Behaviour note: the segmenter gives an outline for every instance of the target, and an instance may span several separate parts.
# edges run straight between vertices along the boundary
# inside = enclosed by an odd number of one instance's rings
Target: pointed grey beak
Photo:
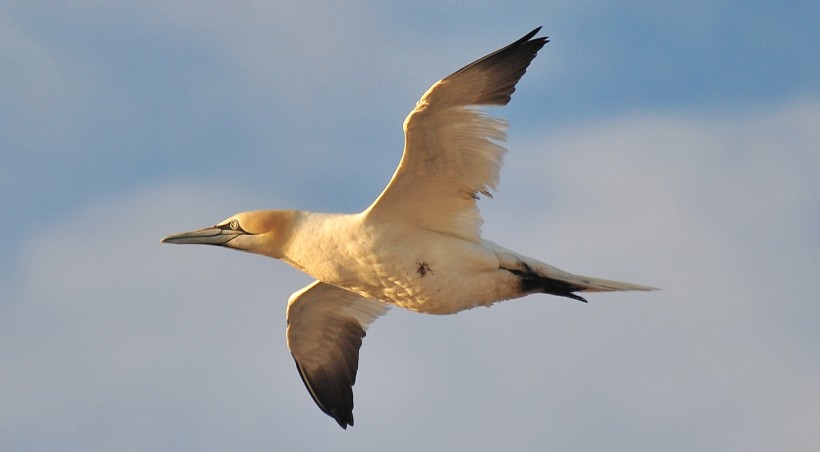
[[[223,245],[245,232],[238,230],[224,229],[217,227],[213,227],[204,229],[170,235],[162,239],[160,243],[185,244],[196,244],[219,245]]]

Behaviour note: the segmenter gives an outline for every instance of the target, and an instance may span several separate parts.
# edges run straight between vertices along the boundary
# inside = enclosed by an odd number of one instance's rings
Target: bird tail
[[[585,292],[601,292],[624,291],[649,291],[658,290],[657,288],[648,286],[631,283],[610,280],[578,275],[572,275],[580,281],[578,286],[583,287],[578,291]]]
[[[566,297],[585,302],[588,301],[575,292],[602,292],[625,291],[648,291],[657,290],[656,288],[642,285],[572,274],[552,266],[535,261],[530,264],[522,262],[524,269],[520,270],[511,270],[511,272],[519,276],[522,290],[526,293],[544,293]]]
[[[519,277],[522,293],[544,293],[571,298],[586,302],[584,298],[576,294],[576,292],[647,291],[658,290],[654,287],[573,274],[531,258],[525,257],[496,245],[492,245],[499,259],[500,267],[509,271]]]

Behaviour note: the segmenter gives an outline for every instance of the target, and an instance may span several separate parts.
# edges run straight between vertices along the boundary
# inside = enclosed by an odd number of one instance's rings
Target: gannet
[[[480,107],[506,105],[534,56],[548,41],[548,37],[536,37],[540,26],[517,41],[467,65],[432,85],[403,122],[405,142],[402,158],[389,184],[375,201],[361,213],[343,214],[285,210],[267,210],[238,213],[211,227],[164,237],[163,243],[216,245],[280,259],[317,280],[288,297],[286,340],[304,384],[318,407],[344,428],[353,425],[353,392],[362,340],[369,325],[394,305],[421,313],[448,314],[540,292],[585,301],[577,292],[648,291],[651,287],[572,274],[503,247],[480,237],[481,219],[476,205],[480,195],[490,198],[499,180],[507,122],[487,115]]]

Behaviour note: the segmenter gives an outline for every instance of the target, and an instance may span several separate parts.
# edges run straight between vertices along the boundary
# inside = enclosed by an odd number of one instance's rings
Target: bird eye
[[[238,220],[235,219],[230,222],[229,227],[233,230],[237,230],[239,229],[239,225]]]

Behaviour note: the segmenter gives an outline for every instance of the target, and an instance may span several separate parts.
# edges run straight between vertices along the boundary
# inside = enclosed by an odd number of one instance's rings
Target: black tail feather
[[[528,266],[524,265],[525,270],[507,269],[511,273],[519,277],[519,281],[522,291],[528,293],[542,293],[565,297],[581,301],[587,303],[586,299],[573,293],[584,289],[583,287],[577,286],[561,280],[549,278],[543,276],[532,272]]]

